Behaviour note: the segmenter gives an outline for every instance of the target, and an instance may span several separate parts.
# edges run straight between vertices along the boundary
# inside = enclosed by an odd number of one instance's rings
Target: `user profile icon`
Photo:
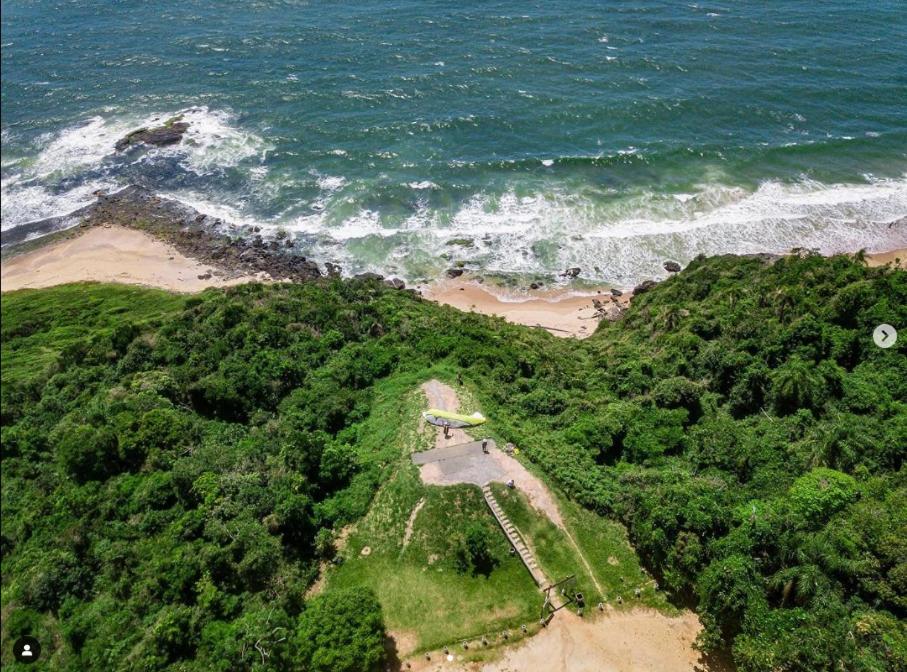
[[[29,663],[37,661],[40,656],[41,648],[39,641],[35,638],[30,636],[24,636],[15,641],[13,651],[15,660],[21,663]]]

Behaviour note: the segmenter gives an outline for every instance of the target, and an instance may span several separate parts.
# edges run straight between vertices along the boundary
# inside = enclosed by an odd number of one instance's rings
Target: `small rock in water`
[[[622,290],[615,288],[611,288],[610,292],[612,296],[616,297],[620,297],[624,295],[623,294]]]
[[[567,269],[562,275],[569,278],[574,278],[578,277],[581,272],[581,268],[577,267],[572,267]]]
[[[136,129],[119,140],[115,145],[116,150],[121,151],[138,144],[146,144],[156,146],[164,146],[179,143],[189,127],[188,123],[175,118],[157,127]]]
[[[447,270],[447,276],[450,278],[457,278],[463,275],[465,269],[459,268],[452,268]]]
[[[676,273],[681,271],[681,267],[680,264],[674,261],[666,261],[663,266],[665,270],[671,273]]]

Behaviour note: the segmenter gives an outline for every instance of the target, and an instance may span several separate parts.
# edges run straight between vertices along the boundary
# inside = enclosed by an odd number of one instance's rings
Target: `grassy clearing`
[[[519,531],[523,539],[528,542],[540,566],[549,580],[555,582],[572,575],[576,575],[576,589],[588,597],[595,595],[594,584],[563,532],[546,517],[536,512],[527,499],[518,489],[510,490],[504,484],[492,483],[492,490],[501,507]]]
[[[668,611],[672,609],[662,593],[658,592],[640,565],[622,526],[599,516],[555,494],[566,526],[594,574],[595,582],[566,534],[545,517],[537,513],[519,489],[511,490],[501,484],[492,484],[492,489],[499,503],[525,539],[529,541],[540,565],[550,580],[556,581],[571,575],[576,575],[576,589],[585,596],[588,607],[593,607],[600,601],[619,608],[629,608],[640,604]],[[635,588],[640,588],[639,598],[635,594]],[[602,587],[603,595],[596,586],[596,582]]]
[[[2,294],[2,380],[4,384],[24,381],[39,376],[66,347],[89,337],[98,338],[130,325],[140,328],[151,327],[183,307],[187,297],[163,291],[109,284],[79,283],[39,290],[23,290]]]
[[[646,573],[629,541],[626,530],[621,524],[602,517],[555,493],[563,519],[571,535],[591,567],[599,584],[604,591],[603,601],[616,608],[643,605],[671,614],[678,610],[669,603],[664,593],[656,589],[654,580]],[[640,589],[639,597],[634,596],[636,587]],[[616,600],[620,595],[622,604]]]
[[[360,462],[379,462],[386,477],[369,510],[350,533],[343,553],[345,564],[329,569],[327,588],[367,585],[375,591],[383,608],[388,628],[416,651],[430,650],[538,621],[541,596],[519,559],[509,554],[509,544],[488,511],[478,488],[472,486],[440,487],[423,485],[408,455],[434,446],[432,429],[419,430],[419,415],[426,403],[417,386],[433,376],[450,382],[454,376],[447,371],[434,369],[392,378],[377,386],[371,415],[356,444]],[[601,595],[566,535],[532,508],[518,491],[511,491],[501,484],[492,484],[499,502],[535,550],[540,565],[552,581],[575,573],[578,589],[592,607],[601,599],[617,607],[616,596],[622,596],[624,608],[640,603],[665,609],[669,607],[639,565],[622,526],[602,518],[555,494],[568,528],[606,594]],[[462,574],[453,564],[457,541],[465,527],[474,520],[488,526],[500,564],[487,576]],[[464,413],[480,409],[473,394],[456,385]],[[408,520],[421,501],[422,506],[413,522],[409,544],[403,545]],[[475,436],[495,436],[493,419]],[[637,586],[643,590],[639,600],[632,594]]]
[[[388,476],[367,513],[349,536],[344,552],[345,564],[332,569],[327,578],[328,589],[363,584],[372,588],[381,602],[388,628],[408,639],[416,650],[430,650],[537,620],[541,596],[519,559],[509,555],[509,545],[490,514],[478,488],[471,486],[443,487],[425,486],[408,457],[411,452],[431,447],[431,431],[419,432],[419,413],[424,407],[424,397],[412,388],[430,375],[426,375],[397,381],[381,390],[376,399],[369,425],[374,427],[360,444],[361,459],[386,459]],[[491,531],[492,549],[501,562],[486,576],[465,574],[457,570],[453,562],[457,541],[467,525],[477,520]],[[404,548],[406,525],[414,508],[424,498],[424,504],[413,522],[411,540]]]

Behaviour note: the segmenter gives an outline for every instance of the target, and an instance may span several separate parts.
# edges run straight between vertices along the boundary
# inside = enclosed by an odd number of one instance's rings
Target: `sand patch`
[[[640,609],[626,612],[613,612],[602,618],[587,621],[568,611],[560,612],[547,627],[521,645],[505,653],[502,659],[483,668],[491,672],[515,672],[519,670],[546,670],[552,672],[689,672],[702,665],[701,654],[692,647],[701,626],[695,614],[687,612],[677,617],[668,617],[654,610]]]
[[[213,265],[201,263],[187,257],[171,246],[141,231],[115,226],[89,228],[80,234],[3,261],[0,273],[0,286],[4,292],[27,288],[40,288],[75,282],[91,281],[121,283],[156,287],[178,292],[197,292],[210,287],[220,287],[267,279],[266,275],[225,278]]]
[[[386,635],[392,642],[392,650],[399,656],[406,656],[412,653],[418,647],[418,635],[415,631],[407,630],[389,630]]]
[[[512,323],[542,328],[556,336],[583,338],[593,334],[598,324],[593,298],[609,304],[612,297],[607,289],[595,290],[589,293],[579,294],[558,290],[508,295],[483,285],[458,279],[438,282],[422,288],[423,297],[464,311],[498,316]],[[615,299],[623,309],[630,301],[629,291],[624,296]]]
[[[627,611],[608,609],[604,615],[585,619],[567,610],[561,611],[547,626],[528,638],[499,650],[499,654],[492,662],[472,663],[463,661],[459,648],[451,649],[455,661],[449,661],[442,651],[431,652],[428,659],[422,656],[409,659],[407,669],[423,672],[521,672],[541,670],[548,672],[730,672],[732,666],[711,660],[707,662],[693,644],[702,627],[695,614],[688,611],[672,618],[654,610],[641,608]]]
[[[870,267],[876,267],[891,263],[902,269],[907,269],[907,247],[886,252],[865,255],[867,263]]]

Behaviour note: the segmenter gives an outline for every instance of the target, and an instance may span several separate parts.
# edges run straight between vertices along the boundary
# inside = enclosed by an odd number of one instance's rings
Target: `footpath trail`
[[[481,486],[491,481],[505,482],[512,479],[522,493],[526,495],[533,507],[542,513],[564,531],[565,525],[555,500],[544,484],[518,461],[492,445],[487,456],[480,452],[472,458],[466,458],[461,462],[462,469],[436,467],[440,461],[422,465],[420,469],[422,481],[435,485],[452,485],[460,483],[471,483]],[[449,386],[436,380],[430,380],[421,386],[428,399],[429,407],[455,412],[459,411],[459,400],[454,390]],[[463,429],[450,429],[450,438],[445,439],[442,431],[437,429],[435,444],[436,448],[447,448],[475,440]]]
[[[467,663],[458,655],[451,655],[452,660],[438,651],[430,653],[429,658],[411,658],[406,669],[418,672],[478,672],[514,672],[532,670],[555,672],[725,672],[722,668],[707,664],[693,645],[702,627],[695,613],[685,611],[677,616],[667,616],[653,609],[640,608],[621,612],[608,606],[603,614],[592,613],[584,619],[569,610],[563,610],[542,630],[520,643],[503,649],[499,658],[488,663]],[[564,524],[555,500],[543,483],[516,460],[489,442],[489,454],[482,453],[481,444],[462,429],[451,430],[449,439],[438,428],[433,449],[413,456],[424,482],[437,485],[474,484],[480,486],[492,512],[538,584],[547,586],[547,581],[526,542],[504,514],[486,485],[491,481],[505,482],[512,478],[534,507],[561,529],[594,580],[594,573]],[[431,407],[458,412],[459,401],[453,388],[432,379],[422,386]]]
[[[447,439],[440,429],[436,430],[435,449],[414,455],[414,462],[420,466],[420,476],[425,483],[437,485],[452,485],[462,483],[470,483],[482,487],[485,498],[494,513],[499,506],[485,486],[492,481],[503,483],[512,480],[534,508],[561,529],[595,585],[599,595],[605,594],[588,561],[566,526],[553,496],[542,481],[524,467],[518,460],[498,449],[494,442],[490,440],[488,454],[482,451],[480,441],[475,441],[464,429],[451,429]],[[422,388],[428,400],[429,407],[455,412],[459,411],[459,400],[454,389],[435,379],[423,383]],[[537,576],[545,577],[535,562],[535,569],[527,561],[527,567],[538,584]],[[529,539],[520,544],[525,548],[532,543]],[[527,552],[531,557],[531,549],[527,548]]]

